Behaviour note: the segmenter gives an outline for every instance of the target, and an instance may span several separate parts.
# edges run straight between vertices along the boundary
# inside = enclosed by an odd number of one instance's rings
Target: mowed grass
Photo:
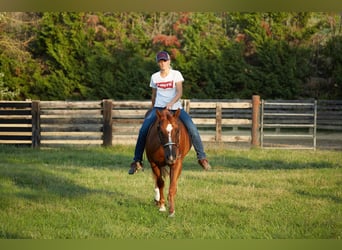
[[[59,239],[248,239],[342,239],[342,154],[338,151],[307,151],[244,149],[232,149],[207,146],[207,153],[213,168],[210,172],[204,172],[197,163],[195,153],[192,149],[184,162],[183,171],[178,183],[178,192],[176,198],[176,216],[169,219],[167,213],[160,213],[153,203],[153,184],[149,165],[145,162],[145,171],[134,175],[127,175],[134,148],[130,146],[115,146],[110,148],[96,147],[73,147],[33,149],[18,147],[0,146],[0,238]]]

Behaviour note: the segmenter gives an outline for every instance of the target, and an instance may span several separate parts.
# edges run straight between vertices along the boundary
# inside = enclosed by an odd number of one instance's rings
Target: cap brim
[[[159,60],[157,61],[163,60],[168,61],[170,59],[168,58],[162,57],[157,59]]]

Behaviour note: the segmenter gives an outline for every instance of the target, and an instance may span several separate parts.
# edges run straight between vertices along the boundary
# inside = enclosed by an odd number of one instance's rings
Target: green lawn
[[[149,165],[145,162],[145,171],[132,176],[127,174],[134,148],[130,146],[115,146],[111,148],[87,147],[44,148],[37,150],[28,148],[0,146],[0,238],[61,239],[183,239],[342,239],[342,155],[340,151],[316,151],[266,150],[254,149],[248,150],[209,148],[207,151],[213,170],[209,172],[202,171],[196,160],[194,150],[190,151],[184,163],[183,171],[178,184],[178,192],[176,198],[176,218],[168,218],[167,213],[160,213],[153,203],[153,184]]]

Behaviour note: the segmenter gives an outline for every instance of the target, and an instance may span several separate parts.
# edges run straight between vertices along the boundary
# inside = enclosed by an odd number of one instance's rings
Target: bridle
[[[177,130],[176,135],[176,139],[178,139],[176,142],[172,140],[172,131],[174,128],[171,123],[168,123],[166,127],[167,135],[167,141],[165,144],[165,137],[163,133],[162,132],[160,123],[159,121],[158,128],[158,133],[160,142],[162,145],[164,149],[169,149],[170,155],[172,155],[173,146],[179,147],[179,132]],[[176,158],[178,158],[178,155],[176,155]]]

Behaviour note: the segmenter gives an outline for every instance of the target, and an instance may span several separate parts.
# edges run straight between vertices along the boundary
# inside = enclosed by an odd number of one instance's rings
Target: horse
[[[179,118],[181,110],[179,109],[174,112],[165,109],[161,110],[156,110],[157,119],[151,126],[147,136],[145,148],[146,156],[151,166],[155,184],[155,200],[156,204],[159,208],[159,211],[166,211],[164,193],[165,179],[168,174],[170,182],[168,194],[169,210],[169,216],[172,217],[175,215],[175,198],[177,190],[177,182],[182,170],[183,161],[190,149],[192,145],[187,129]]]

